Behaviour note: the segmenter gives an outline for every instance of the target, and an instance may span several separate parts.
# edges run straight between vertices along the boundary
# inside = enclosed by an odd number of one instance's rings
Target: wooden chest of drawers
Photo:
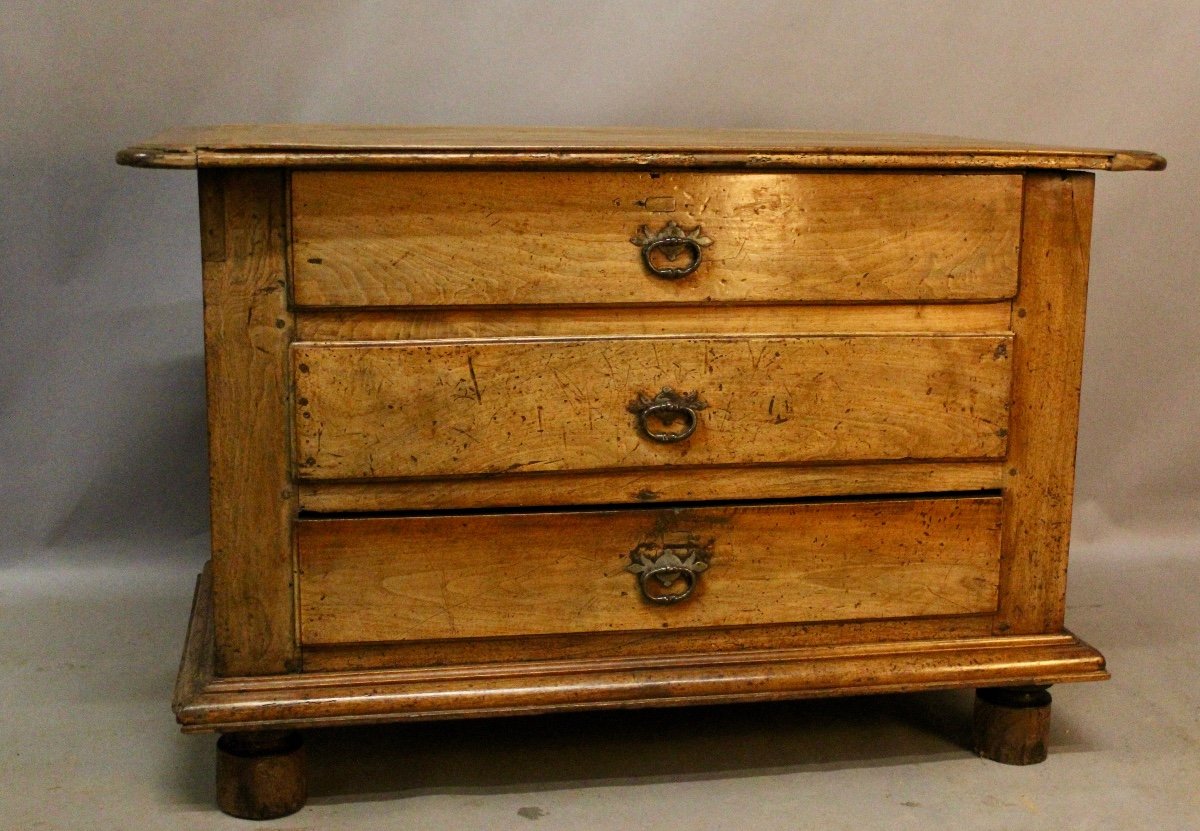
[[[1023,764],[1043,759],[1050,683],[1107,678],[1101,655],[1064,629],[1064,597],[1094,169],[1160,169],[1154,154],[771,132],[718,133],[297,127],[218,127],[169,133],[118,155],[126,165],[199,168],[212,487],[212,562],[200,580],[174,707],[185,731],[219,731],[218,800],[227,812],[250,817],[282,816],[304,804],[299,728],[413,718],[532,713],[565,708],[666,705],[975,686],[977,751],[1000,761]]]

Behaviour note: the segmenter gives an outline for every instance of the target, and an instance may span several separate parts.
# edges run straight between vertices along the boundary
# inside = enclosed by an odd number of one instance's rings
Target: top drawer
[[[431,172],[296,171],[292,175],[292,251],[295,304],[300,307],[350,307],[737,302],[852,302],[1007,299],[1015,295],[1022,185],[1019,174],[802,173],[437,171]],[[699,253],[700,264],[686,276],[655,275],[650,268],[686,270]],[[664,228],[668,237],[690,232],[700,240],[653,244]]]

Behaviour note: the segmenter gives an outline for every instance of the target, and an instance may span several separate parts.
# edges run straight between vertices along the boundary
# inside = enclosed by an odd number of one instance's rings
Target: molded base
[[[972,637],[684,653],[670,655],[493,662],[466,665],[308,672],[233,678],[214,675],[210,582],[206,573],[200,580],[174,700],[175,713],[185,732],[277,730],[363,723],[524,714],[579,709],[622,708],[791,699],[973,687],[1034,685],[1107,679],[1102,654],[1067,632],[1039,635]]]

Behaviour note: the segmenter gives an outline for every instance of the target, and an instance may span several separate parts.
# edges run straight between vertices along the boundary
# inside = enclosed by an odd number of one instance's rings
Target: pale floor
[[[1039,766],[1018,769],[980,760],[964,749],[972,696],[962,692],[758,705],[594,714],[319,731],[309,734],[311,799],[304,812],[257,827],[297,829],[731,829],[998,829],[1200,830],[1200,623],[1197,619],[1200,559],[1194,542],[1142,540],[1122,546],[1076,546],[1073,556],[1068,624],[1107,654],[1113,681],[1056,688],[1050,760]],[[71,552],[71,564],[26,566],[0,571],[0,829],[235,829],[254,825],[220,815],[212,805],[212,737],[178,735],[169,712],[169,699],[202,540],[166,562],[127,552],[121,566],[110,551]]]

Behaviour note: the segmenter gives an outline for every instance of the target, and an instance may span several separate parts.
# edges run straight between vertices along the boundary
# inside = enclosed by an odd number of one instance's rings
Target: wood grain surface
[[[549,634],[534,638],[518,636],[477,639],[458,639],[310,645],[302,647],[304,672],[518,662],[661,657],[664,653],[664,638],[669,641],[671,654],[719,653],[754,650],[875,643],[895,643],[936,639],[983,637],[990,635],[994,613],[961,615],[878,619],[869,621],[833,621],[710,627],[691,629],[670,628],[666,633],[650,631]]]
[[[1004,463],[997,460],[972,462],[906,462],[644,468],[622,470],[411,479],[340,481],[304,480],[297,485],[300,510],[323,513],[400,511],[484,507],[521,507],[627,503],[684,502],[738,499],[751,495],[761,499],[829,496],[1000,490],[1004,479]]]
[[[1158,170],[1166,165],[1161,155],[1140,151],[1061,147],[923,135],[829,133],[789,130],[699,130],[619,127],[597,128],[380,125],[246,124],[173,128],[117,153],[118,163],[144,167],[267,166],[463,166],[630,167],[665,165],[696,167],[907,168],[1083,168],[1113,170]]]
[[[1027,633],[1059,631],[1064,626],[1066,577],[1071,527],[1094,179],[1091,173],[1038,173],[1027,176],[1021,264],[1021,291],[1013,306],[1014,351],[1010,449],[1006,465],[1004,555],[1001,610],[997,618],[997,632]]]
[[[345,309],[301,310],[296,315],[296,337],[299,341],[453,339],[493,337],[578,337],[604,335],[839,334],[879,333],[1008,333],[1012,306],[1007,302],[852,305],[800,305],[792,304],[723,306],[714,304],[653,306],[592,306],[435,308]]]
[[[448,342],[293,344],[296,396],[295,440],[298,475],[312,479],[351,479],[699,465],[907,459],[982,459],[1003,457],[1007,442],[1008,336],[874,336],[790,338],[653,338]],[[708,407],[697,412],[698,427],[689,439],[672,444],[659,444],[642,436],[629,404],[640,394],[653,397],[665,388],[697,394]]]
[[[245,675],[281,672],[298,666],[293,603],[292,521],[296,511],[296,493],[292,483],[288,442],[290,394],[288,344],[292,336],[292,317],[287,304],[284,252],[285,196],[283,175],[278,171],[202,171],[200,178],[200,207],[202,244],[214,609],[217,648],[216,665],[220,674]]]
[[[682,509],[304,520],[297,522],[302,644],[326,644],[639,630],[980,613],[995,610],[999,551],[1000,498],[876,501]],[[712,561],[689,599],[667,606],[648,603],[641,595],[634,575],[626,571],[632,551],[643,546],[653,559],[674,545],[710,547]]]
[[[1101,654],[1068,632],[1053,635],[980,637],[958,633],[952,624],[942,636],[898,642],[863,642],[799,647],[740,648],[734,640],[703,652],[679,651],[588,659],[504,660],[471,664],[376,670],[310,672],[270,676],[223,678],[214,675],[210,595],[203,579],[198,584],[172,708],[185,732],[366,724],[401,720],[510,715],[594,708],[689,705],[956,688],[1103,680],[1108,677]]]
[[[296,171],[292,176],[294,300],[299,307],[528,305],[532,304],[926,300],[1005,299],[1015,294],[1022,180],[1017,175],[623,172],[368,172]],[[632,240],[643,225],[656,232],[670,220],[712,238],[698,270],[679,280],[649,275]]]

